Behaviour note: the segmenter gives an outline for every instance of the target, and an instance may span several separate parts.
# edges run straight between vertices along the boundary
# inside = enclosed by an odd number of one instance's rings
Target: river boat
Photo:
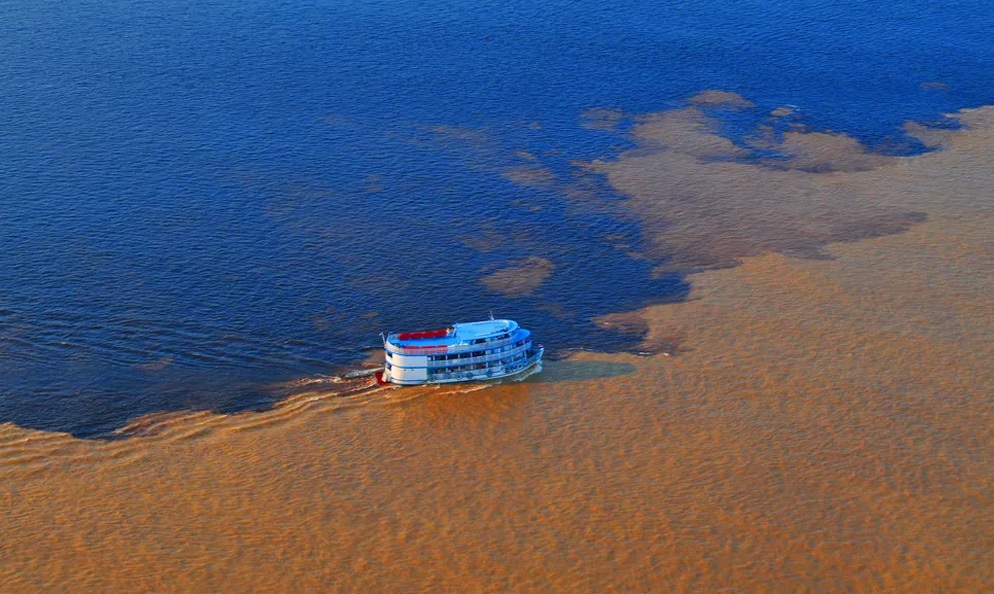
[[[540,371],[544,347],[534,345],[530,331],[520,327],[516,321],[504,319],[491,319],[484,321],[457,323],[445,328],[424,331],[392,333],[384,337],[385,364],[379,378],[382,382],[403,385],[415,385],[495,379],[521,375],[528,371]]]

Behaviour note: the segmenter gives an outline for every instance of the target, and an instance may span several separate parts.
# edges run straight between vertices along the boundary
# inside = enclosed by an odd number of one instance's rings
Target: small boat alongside
[[[413,385],[495,379],[518,375],[530,370],[540,370],[544,348],[533,344],[531,332],[521,327],[514,320],[492,319],[478,322],[457,323],[445,328],[424,331],[393,333],[384,337],[385,365],[379,380],[400,385]]]

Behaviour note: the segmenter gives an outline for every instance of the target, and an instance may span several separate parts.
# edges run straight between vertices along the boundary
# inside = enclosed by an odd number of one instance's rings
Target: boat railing
[[[472,379],[485,380],[492,377],[490,370],[483,374],[483,370],[455,371],[440,371],[432,369],[430,377],[431,380],[462,379]],[[541,349],[528,357],[511,362],[509,362],[502,366],[499,377],[503,377],[517,372],[534,364],[541,359],[542,353]]]
[[[509,338],[491,342],[447,345],[443,346],[400,346],[387,342],[386,348],[394,353],[406,355],[452,354],[484,349],[489,350],[510,344],[521,338],[513,336]]]
[[[485,355],[474,357],[433,361],[429,361],[427,367],[432,369],[437,368],[470,365],[501,360],[517,354],[526,349],[528,345],[522,345],[522,347],[496,353],[489,353]]]

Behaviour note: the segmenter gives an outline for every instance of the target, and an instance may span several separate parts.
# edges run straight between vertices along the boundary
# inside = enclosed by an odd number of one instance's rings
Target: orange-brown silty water
[[[6,425],[0,428],[0,581],[3,591],[186,591],[541,592],[674,591],[741,592],[866,591],[931,592],[994,591],[994,109],[958,113],[966,128],[955,132],[915,129],[938,150],[910,158],[870,156],[842,137],[800,131],[782,147],[800,166],[711,159],[737,149],[723,144],[693,101],[686,110],[642,118],[634,134],[641,148],[591,166],[625,195],[659,251],[700,267],[688,301],[630,313],[645,326],[648,357],[587,353],[556,363],[524,382],[482,387],[385,389],[302,383],[284,403],[270,411],[229,416],[201,413],[143,420],[122,440],[88,441]],[[674,175],[711,202],[680,195]]]

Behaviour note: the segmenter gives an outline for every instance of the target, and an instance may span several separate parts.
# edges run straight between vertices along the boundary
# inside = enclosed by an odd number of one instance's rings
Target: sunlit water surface
[[[923,8],[898,3],[870,10],[823,4],[575,7],[553,2],[466,6],[359,3],[69,4],[0,6],[0,173],[0,467],[0,579],[11,591],[986,591],[994,587],[993,268],[994,113],[987,109],[940,115],[992,102],[990,16],[983,5]],[[517,383],[396,389],[326,377],[367,357],[381,330],[479,317],[490,311],[518,318],[560,355],[590,348]]]

